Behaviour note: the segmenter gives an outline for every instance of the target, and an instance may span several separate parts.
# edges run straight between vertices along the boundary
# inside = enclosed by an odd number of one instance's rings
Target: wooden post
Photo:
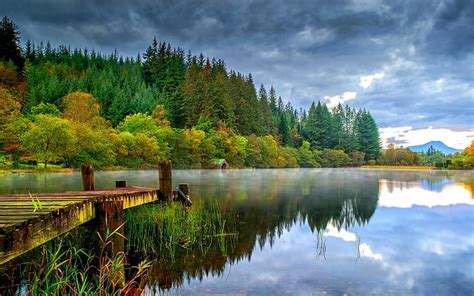
[[[107,239],[107,233],[111,233],[117,231],[109,239],[110,242],[105,246],[101,246],[101,249],[105,247],[107,252],[109,256],[122,252],[123,254],[125,245],[124,242],[123,215],[123,200],[118,200],[116,201],[107,201],[99,202],[96,206],[96,216],[98,227],[99,233],[103,241],[107,243],[105,240]]]
[[[115,181],[116,188],[123,188],[127,186],[126,183],[126,181],[124,180],[119,180]]]
[[[159,185],[162,196],[165,200],[170,200],[172,197],[172,170],[171,161],[169,160],[165,160],[159,163]]]
[[[90,163],[82,163],[81,166],[81,172],[83,187],[84,191],[94,191],[94,169],[92,164]]]

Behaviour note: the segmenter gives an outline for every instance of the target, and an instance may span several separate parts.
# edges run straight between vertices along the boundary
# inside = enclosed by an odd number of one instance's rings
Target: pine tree
[[[8,18],[5,15],[0,23],[0,60],[7,64],[11,60],[15,64],[17,68],[21,70],[23,66],[24,62],[21,51],[20,44],[20,34],[17,26]]]
[[[357,113],[356,120],[356,125],[359,143],[360,151],[365,153],[365,160],[373,160],[377,159],[380,155],[381,148],[380,145],[380,138],[377,126],[373,118],[369,112],[365,110],[361,110]]]
[[[262,114],[263,126],[263,132],[266,134],[271,134],[273,131],[273,119],[271,109],[269,105],[266,89],[264,87],[262,83],[259,90],[259,96],[258,96],[260,112]]]
[[[280,114],[280,118],[279,123],[278,130],[280,137],[280,141],[283,146],[285,146],[290,145],[291,141],[291,139],[290,130],[288,126],[288,122],[286,118],[285,114]]]
[[[315,102],[313,101],[309,109],[307,117],[304,123],[304,138],[310,142],[310,143],[313,148],[320,147],[320,143],[319,143],[321,132],[319,123],[318,114],[317,108]]]

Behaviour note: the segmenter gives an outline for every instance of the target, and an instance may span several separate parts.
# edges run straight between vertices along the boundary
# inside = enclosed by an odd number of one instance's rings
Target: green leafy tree
[[[54,104],[46,103],[46,104],[41,102],[41,103],[31,108],[30,113],[33,117],[40,114],[44,114],[58,117],[59,115],[60,117],[61,112]]]
[[[120,131],[124,131],[129,132],[133,134],[137,133],[141,133],[146,134],[152,136],[156,134],[159,129],[154,118],[150,116],[140,113],[136,113],[138,114],[129,115],[125,118],[123,122],[121,122],[117,128]]]
[[[22,143],[24,147],[38,159],[43,161],[45,169],[50,161],[61,161],[66,153],[75,145],[76,140],[72,132],[70,123],[68,120],[48,115],[41,114],[36,116],[34,121],[27,132],[22,137]]]

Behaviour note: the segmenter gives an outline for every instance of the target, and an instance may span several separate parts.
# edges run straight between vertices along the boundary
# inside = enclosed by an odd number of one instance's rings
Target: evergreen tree
[[[373,160],[377,159],[380,155],[381,148],[380,145],[380,138],[377,126],[373,118],[369,112],[365,110],[360,110],[357,114],[356,122],[360,151],[365,153],[365,160]]]
[[[284,146],[290,145],[291,141],[291,139],[290,130],[288,126],[288,122],[286,118],[285,114],[280,114],[280,118],[279,123],[278,130],[280,137],[281,144]]]
[[[22,68],[24,63],[21,51],[20,44],[20,34],[17,26],[8,18],[5,15],[0,23],[0,58],[4,63],[8,63],[10,60],[20,69]]]
[[[318,116],[317,108],[315,102],[313,101],[309,109],[307,117],[304,123],[304,138],[310,143],[313,148],[319,147],[319,141],[321,133]]]
[[[269,134],[273,132],[273,121],[272,112],[269,104],[266,90],[263,85],[262,83],[259,90],[259,98],[258,96],[259,101],[260,113],[262,114],[263,124],[263,131],[265,134]]]

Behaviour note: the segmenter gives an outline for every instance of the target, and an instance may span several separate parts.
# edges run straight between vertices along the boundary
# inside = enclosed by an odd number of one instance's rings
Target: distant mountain
[[[430,142],[420,145],[412,146],[408,146],[407,148],[414,152],[427,152],[427,151],[431,146],[436,150],[438,150],[442,152],[447,155],[448,154],[450,154],[462,151],[463,150],[452,148],[440,141],[430,141]]]

